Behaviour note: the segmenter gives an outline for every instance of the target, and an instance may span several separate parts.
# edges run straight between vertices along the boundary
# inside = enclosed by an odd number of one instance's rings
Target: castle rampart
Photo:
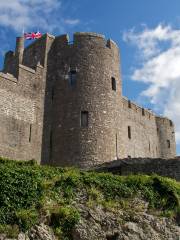
[[[17,39],[15,52],[8,52],[5,57],[4,69],[0,76],[0,112],[1,116],[0,123],[0,132],[2,132],[0,139],[0,155],[16,159],[36,159],[43,164],[66,166],[74,165],[84,167],[110,161],[118,158],[135,157],[149,157],[154,158],[161,157],[170,158],[175,156],[175,143],[173,123],[167,119],[158,117],[150,111],[140,107],[122,96],[122,82],[121,78],[119,48],[112,40],[106,40],[103,35],[92,33],[75,33],[73,42],[69,42],[68,34],[56,37],[47,34],[24,49],[22,37]]]

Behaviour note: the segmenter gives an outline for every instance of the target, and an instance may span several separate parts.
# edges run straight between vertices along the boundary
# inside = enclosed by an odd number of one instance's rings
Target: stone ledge
[[[0,72],[0,77],[1,77],[7,80],[12,81],[12,82],[17,83],[17,78],[15,78],[12,74]]]

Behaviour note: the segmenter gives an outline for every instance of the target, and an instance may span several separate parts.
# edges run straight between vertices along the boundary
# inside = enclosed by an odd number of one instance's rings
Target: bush
[[[28,230],[38,222],[38,215],[39,215],[37,211],[35,209],[31,209],[27,210],[23,209],[21,210],[17,212],[16,211],[16,216],[18,225],[23,232],[24,230],[24,232]]]
[[[65,207],[60,207],[58,211],[56,213],[52,213],[51,218],[51,224],[55,230],[57,235],[58,233],[59,237],[62,237],[68,239],[72,239],[72,237],[71,233],[73,228],[78,222],[80,218],[80,216],[76,208],[74,208],[70,206],[63,206]]]

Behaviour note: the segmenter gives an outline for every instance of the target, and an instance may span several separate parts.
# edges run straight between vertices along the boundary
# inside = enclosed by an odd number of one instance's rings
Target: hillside
[[[12,239],[25,240],[51,240],[55,239],[68,240],[123,240],[154,239],[158,240],[163,239],[168,239],[179,240],[180,232],[180,198],[180,183],[174,180],[157,176],[158,175],[148,176],[139,175],[133,176],[118,176],[107,173],[86,172],[75,169],[56,168],[44,166],[38,166],[34,161],[24,162],[16,162],[0,158],[0,240]]]

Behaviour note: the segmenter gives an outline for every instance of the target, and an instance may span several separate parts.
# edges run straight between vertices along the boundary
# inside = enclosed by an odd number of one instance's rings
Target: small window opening
[[[75,70],[71,70],[68,74],[68,81],[70,86],[72,87],[76,86],[76,79],[77,71]]]
[[[115,91],[116,91],[116,81],[114,77],[111,78],[112,82],[112,90]]]
[[[130,154],[129,156],[128,154],[128,158],[131,158]]]
[[[128,126],[128,138],[131,139],[131,128],[132,127]]]
[[[167,140],[167,147],[170,148],[171,147],[170,144],[170,140]]]
[[[118,137],[116,132],[116,156],[118,160]]]
[[[151,150],[151,146],[149,141],[149,153]]]
[[[89,115],[88,111],[81,111],[81,127],[88,127],[88,121]]]
[[[142,110],[142,115],[145,116],[145,111],[143,107]]]
[[[170,120],[170,126],[172,127],[173,126],[173,122]]]
[[[29,142],[31,142],[32,129],[32,124],[30,124],[29,131]]]
[[[131,108],[131,102],[132,101],[128,100],[128,108]]]

